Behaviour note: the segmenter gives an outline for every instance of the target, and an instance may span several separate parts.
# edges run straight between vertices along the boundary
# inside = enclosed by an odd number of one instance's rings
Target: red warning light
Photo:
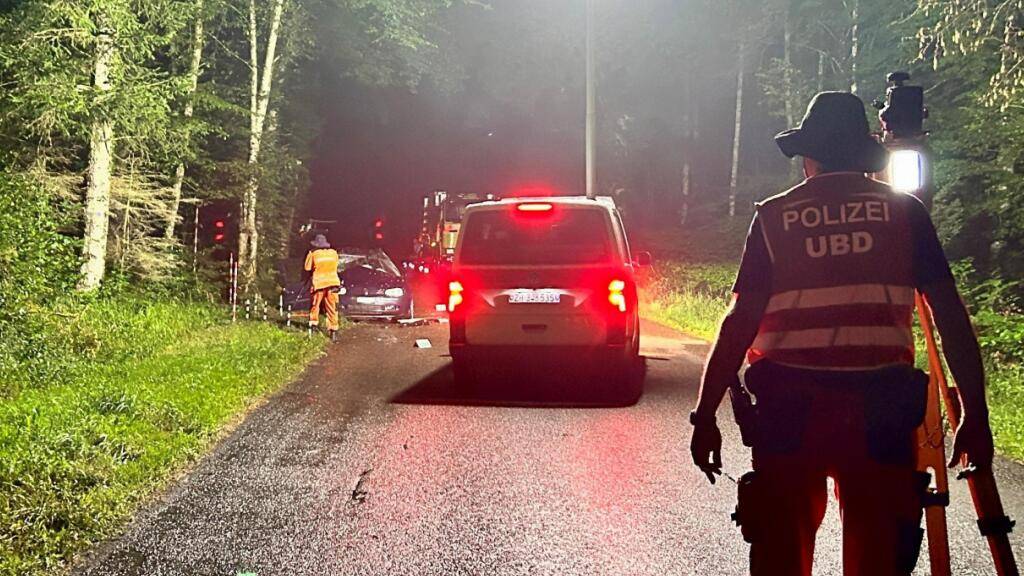
[[[376,232],[374,236],[375,239],[378,240],[383,240],[384,236],[383,233],[380,232]]]
[[[519,211],[528,212],[544,212],[551,211],[554,206],[550,203],[520,203],[516,205]]]
[[[216,233],[213,238],[215,242],[222,242],[225,238],[225,234],[223,233]]]
[[[219,229],[223,229],[225,226],[225,222],[222,220],[218,220],[214,222],[214,226]]]
[[[378,218],[374,223],[374,227],[380,229],[378,228],[382,228],[384,223],[383,219]]]

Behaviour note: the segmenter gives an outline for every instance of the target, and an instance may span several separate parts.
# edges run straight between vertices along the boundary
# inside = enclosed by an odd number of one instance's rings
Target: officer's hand
[[[713,422],[694,426],[691,438],[691,454],[694,462],[705,474],[712,484],[716,483],[715,475],[720,475],[722,471],[721,450],[722,440],[719,428]]]
[[[948,465],[951,469],[966,458],[966,465],[986,469],[992,465],[994,451],[992,434],[987,418],[976,418],[965,417],[955,434],[951,455]]]

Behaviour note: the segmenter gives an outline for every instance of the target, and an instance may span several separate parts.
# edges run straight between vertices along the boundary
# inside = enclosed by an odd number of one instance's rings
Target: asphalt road
[[[648,368],[644,395],[634,406],[589,406],[586,381],[553,375],[497,382],[471,394],[455,392],[446,355],[446,326],[405,327],[364,324],[349,331],[301,379],[252,414],[188,475],[141,512],[120,537],[95,549],[74,571],[83,575],[490,575],[745,575],[747,547],[728,519],[735,502],[735,486],[725,478],[712,487],[689,462],[687,414],[693,407],[704,345],[667,329],[646,325],[643,346]],[[966,486],[956,485],[950,515],[955,575],[993,574],[986,546],[976,531]],[[833,503],[819,539],[815,574],[839,574],[838,517]],[[1024,519],[1024,468],[1001,461],[997,473],[1010,515]],[[750,462],[733,427],[725,427],[725,470],[737,477]],[[1019,531],[1012,537],[1019,557],[1024,557],[1024,542]],[[414,348],[416,338],[429,338],[434,348]]]

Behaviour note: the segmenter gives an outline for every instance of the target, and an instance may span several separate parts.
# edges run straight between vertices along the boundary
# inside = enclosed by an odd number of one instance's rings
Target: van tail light
[[[450,281],[449,285],[448,312],[451,313],[460,305],[464,302],[464,298],[462,294],[464,290],[463,285],[458,281]]]
[[[613,279],[608,286],[608,302],[614,307],[623,313],[627,311],[627,301],[625,296],[626,282],[618,279]]]

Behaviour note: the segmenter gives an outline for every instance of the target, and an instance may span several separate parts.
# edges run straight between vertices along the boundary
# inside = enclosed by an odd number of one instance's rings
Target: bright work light
[[[890,153],[889,168],[890,183],[895,190],[910,193],[918,192],[923,188],[925,170],[923,154],[916,150],[904,149],[906,150],[895,150]]]

